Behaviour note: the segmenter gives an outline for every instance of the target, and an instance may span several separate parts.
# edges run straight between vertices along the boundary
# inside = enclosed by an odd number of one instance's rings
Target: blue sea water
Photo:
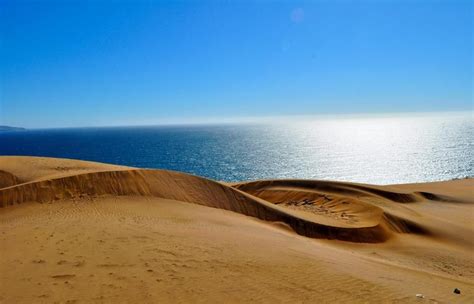
[[[458,113],[445,113],[358,117],[336,117],[328,118],[314,117],[247,124],[95,128],[57,129],[32,130],[0,133],[0,155],[27,155],[71,158],[147,168],[158,168],[182,171],[218,180],[231,181],[282,178],[292,178],[337,180],[383,184],[433,181],[474,176],[474,124],[472,112]]]

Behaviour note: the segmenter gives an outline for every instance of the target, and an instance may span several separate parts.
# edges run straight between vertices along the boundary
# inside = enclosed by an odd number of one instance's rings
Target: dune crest
[[[30,202],[39,202],[44,203],[58,200],[109,195],[114,196],[148,196],[174,200],[227,210],[267,221],[287,223],[297,234],[315,238],[337,239],[346,241],[374,243],[386,241],[395,233],[408,233],[429,234],[429,229],[399,214],[392,214],[389,209],[383,207],[389,204],[419,202],[427,198],[439,198],[434,193],[411,193],[382,189],[382,187],[336,182],[300,180],[274,180],[240,183],[230,185],[183,173],[163,170],[148,170],[70,160],[39,158],[32,166],[40,165],[43,175],[38,175],[36,168],[29,168],[28,172],[37,172],[28,177],[24,172],[32,158],[20,158],[23,163],[20,173],[26,182],[21,183],[14,166],[4,166],[14,172],[1,171],[1,180],[4,186],[0,191],[0,207]],[[8,158],[2,162],[14,163],[15,158]]]
[[[425,293],[434,301],[447,302],[459,301],[468,303],[474,301],[474,264],[472,260],[472,202],[464,192],[472,190],[473,180],[453,181],[439,184],[379,186],[323,181],[275,180],[227,184],[179,172],[143,169],[63,159],[28,157],[0,157],[0,224],[3,253],[0,279],[6,289],[0,296],[0,302],[13,303],[85,301],[90,302],[200,302],[256,302],[294,301],[361,302],[382,301],[411,302],[419,291]],[[462,298],[450,291],[453,286],[462,290]],[[464,193],[457,197],[459,189]]]
[[[128,169],[128,170],[95,172],[24,183],[0,189],[0,206],[6,207],[27,202],[39,202],[44,203],[58,200],[109,195],[114,196],[148,196],[174,200],[227,210],[269,221],[277,221],[286,223],[299,234],[311,237],[320,238],[338,239],[359,242],[377,242],[384,241],[387,237],[386,233],[376,220],[351,224],[328,220],[323,217],[319,217],[275,205],[221,183],[198,177],[172,171]]]

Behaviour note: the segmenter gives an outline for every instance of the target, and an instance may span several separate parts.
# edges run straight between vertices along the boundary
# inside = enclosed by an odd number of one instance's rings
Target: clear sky
[[[153,1],[75,1],[33,2],[0,0],[0,124],[30,127],[45,127],[150,124],[215,120],[234,117],[294,115],[462,110],[473,110],[473,1],[408,1],[282,1],[185,1],[175,2]]]

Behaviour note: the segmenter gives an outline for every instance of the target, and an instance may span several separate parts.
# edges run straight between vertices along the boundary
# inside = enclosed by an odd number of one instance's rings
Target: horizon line
[[[143,127],[190,126],[221,125],[246,124],[256,124],[285,123],[294,122],[295,119],[303,119],[308,120],[316,118],[323,119],[348,119],[386,117],[384,118],[393,117],[408,116],[412,115],[425,116],[439,114],[465,114],[469,113],[474,114],[474,108],[469,109],[459,110],[431,111],[385,112],[353,113],[332,113],[310,114],[271,115],[267,116],[246,116],[224,117],[219,118],[215,117],[201,117],[178,119],[167,119],[156,122],[149,122],[114,124],[103,124],[76,126],[27,127],[0,123],[0,126],[3,126],[28,130],[41,130],[64,129],[99,128]]]

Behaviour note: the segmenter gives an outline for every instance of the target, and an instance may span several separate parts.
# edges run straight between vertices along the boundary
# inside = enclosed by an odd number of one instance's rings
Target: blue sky
[[[173,122],[189,122],[261,116],[335,114],[473,110],[473,1],[388,1],[257,1],[185,1],[175,2],[153,1],[75,1],[33,2],[0,0],[0,124],[31,127],[44,127],[155,124]]]

